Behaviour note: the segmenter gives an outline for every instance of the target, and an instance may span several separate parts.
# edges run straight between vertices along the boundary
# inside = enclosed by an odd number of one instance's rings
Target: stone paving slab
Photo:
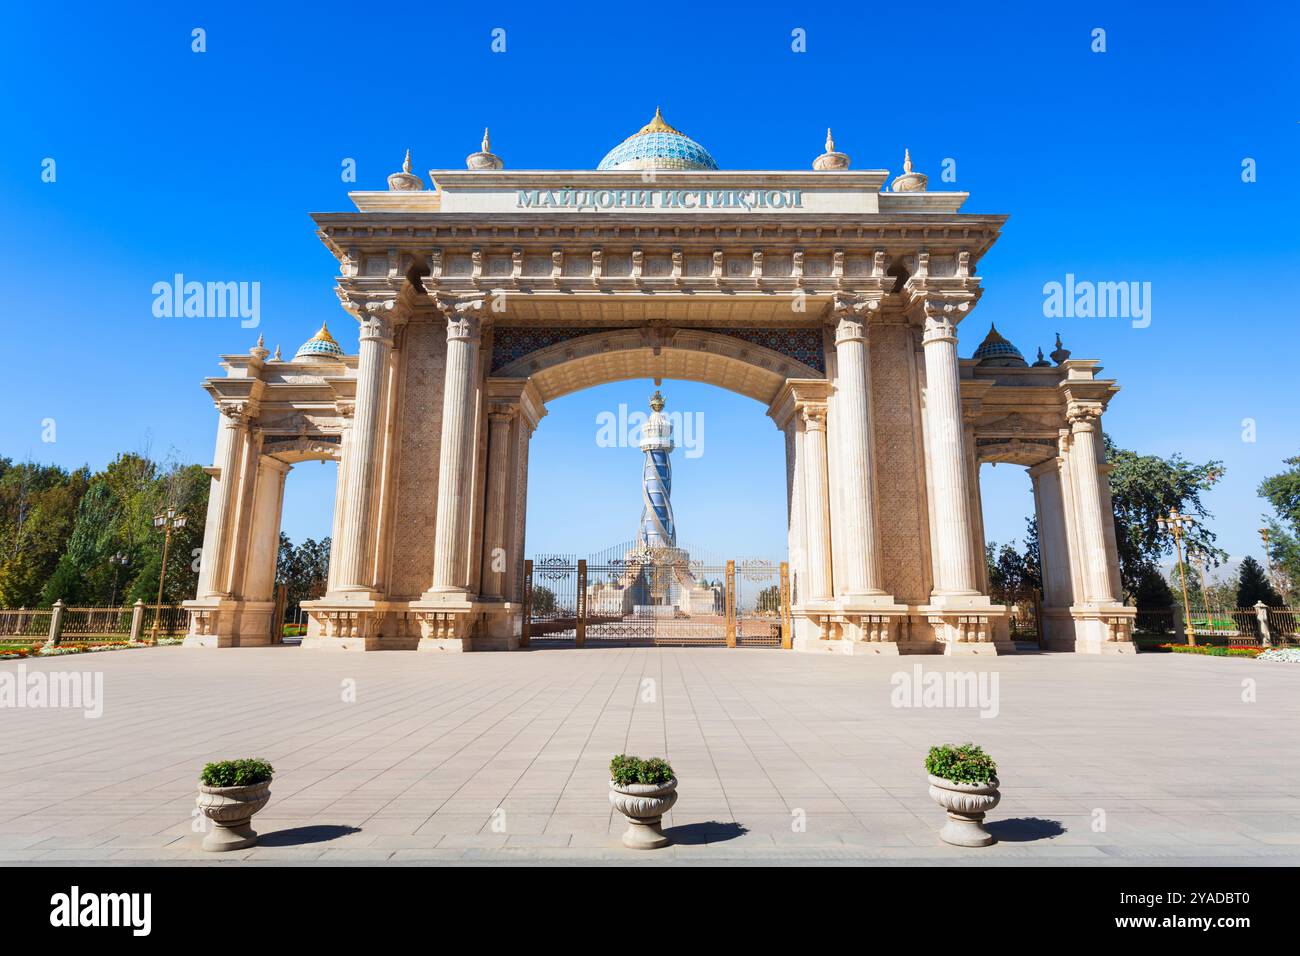
[[[340,655],[281,648],[204,651],[176,647],[143,652],[25,661],[26,671],[99,672],[104,680],[104,716],[88,720],[75,708],[0,709],[0,862],[7,864],[365,865],[817,863],[821,864],[1294,865],[1300,862],[1300,669],[1291,664],[1169,655],[1106,658],[1056,654],[973,659],[803,656],[768,650],[686,649],[545,650],[511,654],[426,655],[407,653]],[[998,759],[1004,799],[988,820],[1000,843],[978,851],[949,847],[936,838],[943,814],[928,798],[921,762],[931,743],[977,740]],[[277,767],[271,802],[255,821],[262,845],[218,857],[199,850],[193,815],[195,777],[208,759],[263,756]],[[678,845],[652,853],[629,852],[618,841],[625,824],[608,806],[606,764],[616,751],[668,756],[681,779],[680,800],[664,824]],[[898,707],[894,690],[920,673],[983,673],[998,680],[996,707]],[[356,702],[343,700],[343,681],[356,681]]]

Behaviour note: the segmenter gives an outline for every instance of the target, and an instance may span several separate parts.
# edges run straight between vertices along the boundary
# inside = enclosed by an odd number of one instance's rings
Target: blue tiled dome
[[[295,355],[294,360],[336,360],[342,358],[345,352],[329,332],[324,322],[321,329],[310,339],[300,347]]]
[[[675,170],[718,170],[717,163],[702,146],[664,121],[660,112],[657,108],[655,115],[651,122],[607,153],[597,168],[601,170],[631,170],[652,169]]]
[[[991,325],[989,333],[974,353],[973,358],[980,364],[1001,367],[1028,367],[1022,354],[1011,342],[1006,339]]]

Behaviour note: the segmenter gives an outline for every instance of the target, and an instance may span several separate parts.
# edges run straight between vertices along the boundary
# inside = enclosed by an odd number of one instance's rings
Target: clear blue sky
[[[356,336],[330,288],[336,262],[315,238],[308,212],[349,209],[340,163],[355,158],[360,188],[381,188],[409,145],[419,169],[460,167],[486,125],[510,168],[589,168],[661,105],[669,121],[707,146],[723,168],[809,168],[829,124],[857,168],[899,168],[904,147],[932,178],[951,157],[971,211],[1011,214],[1002,239],[981,264],[987,294],[960,331],[968,355],[992,321],[1029,356],[1059,329],[1076,357],[1098,357],[1123,386],[1106,428],[1125,447],[1226,461],[1227,477],[1209,498],[1222,543],[1235,554],[1257,550],[1258,481],[1300,450],[1294,414],[1297,353],[1297,161],[1300,145],[1295,6],[1082,4],[696,5],[685,17],[643,5],[356,6],[324,2],[280,12],[260,4],[170,4],[145,12],[87,4],[12,8],[0,44],[4,89],[0,253],[6,350],[0,385],[0,454],[100,468],[118,451],[143,447],[208,464],[215,418],[199,380],[216,372],[219,353],[247,350],[259,330],[290,352],[327,318],[353,351]],[[674,404],[706,413],[705,456],[677,462],[679,526],[684,539],[756,553],[781,549],[784,514],[779,436],[756,403],[701,386],[669,384]],[[623,402],[642,408],[650,383],[635,381],[557,401],[534,439],[530,546],[592,548],[630,537],[636,522],[639,455],[630,449],[594,449],[595,414]],[[231,319],[154,319],[150,286],[179,272],[193,278],[261,282],[263,327],[250,332]],[[1153,324],[1144,330],[1117,319],[1043,319],[1041,286],[1070,272],[1083,279],[1152,282]],[[285,527],[294,538],[327,533],[333,467],[310,466],[292,475]],[[989,537],[1019,537],[1030,505],[1023,473],[1003,466],[985,477]],[[192,28],[207,30],[207,53],[191,53]],[[1093,28],[1106,29],[1107,53],[1089,51]],[[1243,158],[1258,162],[1258,183],[1241,182]],[[807,53],[791,52],[792,29],[807,30]],[[491,30],[506,29],[506,53],[491,53]],[[1242,418],[1256,419],[1257,442],[1242,442]],[[57,182],[40,181],[44,158],[57,161]],[[41,442],[44,418],[56,419],[57,442]]]

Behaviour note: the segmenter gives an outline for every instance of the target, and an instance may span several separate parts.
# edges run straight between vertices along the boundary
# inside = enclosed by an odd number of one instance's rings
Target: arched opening
[[[608,646],[634,644],[780,646],[783,635],[782,569],[786,568],[784,607],[789,606],[789,489],[786,464],[787,438],[768,415],[770,401],[784,383],[773,371],[710,354],[706,363],[681,349],[639,356],[626,349],[614,364],[591,357],[571,360],[561,373],[537,368],[531,380],[553,395],[529,447],[526,546],[533,574],[528,582],[529,646]],[[671,452],[641,446],[652,417],[651,393],[662,396],[661,414],[671,425]],[[659,370],[691,371],[693,377],[647,377],[644,368],[652,363]],[[667,522],[672,540],[660,537]]]
[[[234,570],[244,581],[240,592],[247,603],[267,607],[268,643],[300,643],[302,634],[300,602],[322,596],[328,588],[331,542],[337,537],[334,503],[338,481],[337,448],[333,443],[265,435],[253,480],[247,536],[246,567]]]
[[[286,644],[299,644],[306,632],[307,616],[301,605],[305,601],[319,599],[328,591],[333,543],[337,540],[335,507],[340,469],[337,462],[328,456],[314,459],[304,459],[291,467],[286,476],[276,566],[276,597],[280,641]]]

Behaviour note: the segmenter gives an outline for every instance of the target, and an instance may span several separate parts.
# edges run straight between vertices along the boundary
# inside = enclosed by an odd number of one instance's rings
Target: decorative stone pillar
[[[482,330],[483,297],[446,304],[442,308],[447,318],[447,350],[445,370],[432,584],[429,593],[468,595],[469,575],[466,558],[467,520],[474,417],[473,400]]]
[[[832,568],[828,487],[826,433],[826,420],[827,410],[825,404],[809,404],[802,407],[801,412],[804,425],[804,463],[805,521],[808,549],[806,602],[828,602],[832,597]]]
[[[395,303],[390,300],[368,305],[363,314],[360,329],[360,341],[354,421],[350,441],[345,508],[341,541],[338,554],[339,567],[335,583],[337,592],[370,592],[373,582],[369,580],[372,508],[376,493],[377,466],[381,442],[380,430],[384,407],[383,395],[392,341]]]
[[[506,537],[506,519],[509,504],[506,499],[508,470],[510,463],[510,436],[514,411],[509,405],[497,404],[489,409],[488,474],[482,566],[482,596],[499,600],[505,600],[506,563],[509,556]]]
[[[967,304],[939,304],[927,302],[923,341],[926,372],[926,419],[929,468],[937,551],[935,558],[935,597],[977,595],[978,591],[976,570],[971,556],[975,553],[969,471],[964,442],[956,332],[952,317],[953,311],[965,311]]]
[[[244,455],[251,409],[243,403],[221,402],[218,406],[220,421],[215,468],[208,470],[213,479],[210,494],[198,589],[198,598],[217,598],[230,596],[229,570],[232,550],[231,543],[237,494],[240,483],[240,464]]]
[[[1075,486],[1080,545],[1082,551],[1084,598],[1088,603],[1098,605],[1117,603],[1117,596],[1112,591],[1103,506],[1106,497],[1102,485],[1103,477],[1099,469],[1100,444],[1097,439],[1101,410],[1100,404],[1079,402],[1071,405],[1066,413],[1071,427],[1071,460]]]
[[[845,566],[841,568],[843,584],[849,598],[861,595],[883,595],[877,515],[869,413],[870,387],[868,366],[866,313],[878,307],[876,300],[856,303],[844,297],[837,297],[834,314],[837,318],[835,342],[838,371],[835,405],[839,446],[838,463],[843,536],[841,553]]]

